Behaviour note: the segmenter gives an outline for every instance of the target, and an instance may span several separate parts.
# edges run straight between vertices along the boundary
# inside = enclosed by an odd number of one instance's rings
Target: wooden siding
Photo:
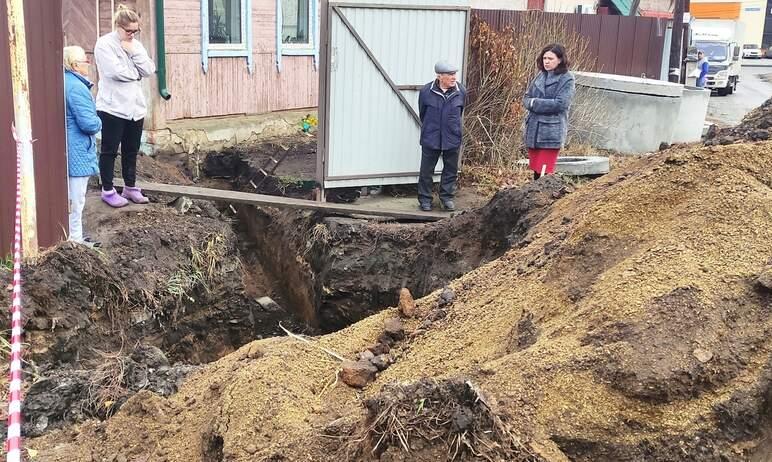
[[[204,74],[201,62],[200,0],[165,0],[165,13],[167,72],[167,83],[173,98],[168,101],[156,100],[160,110],[161,119],[170,120],[201,117],[259,113],[317,106],[318,76],[310,56],[284,56],[282,60],[282,73],[278,72],[276,67],[275,24],[276,9],[274,0],[252,0],[252,25],[254,66],[253,73],[249,74],[245,58],[224,58],[210,57],[208,72]]]
[[[99,34],[97,28],[97,19],[98,15],[97,6],[97,0],[68,0],[64,2],[62,18],[64,33],[64,40],[65,46],[77,45],[83,48],[88,52],[93,51],[94,46]]]

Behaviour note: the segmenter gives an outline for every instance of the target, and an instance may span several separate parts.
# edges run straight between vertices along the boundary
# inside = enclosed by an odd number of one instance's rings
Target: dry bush
[[[340,459],[358,461],[389,454],[389,460],[397,460],[397,453],[400,460],[427,460],[427,455],[443,454],[448,461],[463,460],[476,460],[520,462],[544,462],[544,458],[534,451],[530,444],[514,434],[475,385],[468,381],[459,378],[440,380],[427,378],[411,383],[393,383],[385,385],[380,393],[365,401],[366,417],[351,430],[351,434],[343,438],[338,455]]]
[[[597,59],[588,51],[586,39],[572,30],[559,15],[532,11],[524,14],[522,19],[500,33],[475,16],[472,21],[471,50],[468,81],[470,99],[464,117],[465,138],[464,145],[466,166],[499,169],[512,169],[524,152],[523,141],[524,120],[527,114],[521,102],[527,87],[537,73],[536,58],[543,47],[551,43],[561,43],[566,47],[572,70],[594,70]],[[579,87],[572,106],[569,125],[569,142],[586,140],[599,129],[599,96],[594,91]]]

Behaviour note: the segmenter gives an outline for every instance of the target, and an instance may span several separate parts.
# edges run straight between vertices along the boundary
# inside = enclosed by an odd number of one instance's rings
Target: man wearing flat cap
[[[446,61],[440,61],[435,64],[436,79],[424,86],[420,92],[418,101],[421,130],[420,144],[422,148],[422,154],[418,186],[418,198],[420,209],[424,211],[432,211],[432,179],[434,170],[440,157],[444,160],[440,183],[439,196],[443,208],[449,211],[455,210],[454,199],[458,169],[459,153],[462,137],[462,117],[466,95],[466,89],[456,81],[457,67]]]

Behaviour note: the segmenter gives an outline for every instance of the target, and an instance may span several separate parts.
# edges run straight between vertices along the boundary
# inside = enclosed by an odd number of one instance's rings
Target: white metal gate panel
[[[417,181],[421,152],[419,144],[420,132],[417,102],[419,89],[434,78],[433,64],[444,58],[460,66],[464,76],[470,9],[462,5],[402,5],[330,3],[326,10],[325,30],[327,45],[322,55],[323,80],[320,95],[320,169],[324,188],[337,187],[413,183]]]

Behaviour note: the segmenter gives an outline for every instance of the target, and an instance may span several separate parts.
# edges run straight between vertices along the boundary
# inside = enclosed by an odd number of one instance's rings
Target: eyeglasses
[[[122,29],[129,35],[135,35],[141,32],[141,29],[137,28],[138,29],[127,29],[121,26]]]

